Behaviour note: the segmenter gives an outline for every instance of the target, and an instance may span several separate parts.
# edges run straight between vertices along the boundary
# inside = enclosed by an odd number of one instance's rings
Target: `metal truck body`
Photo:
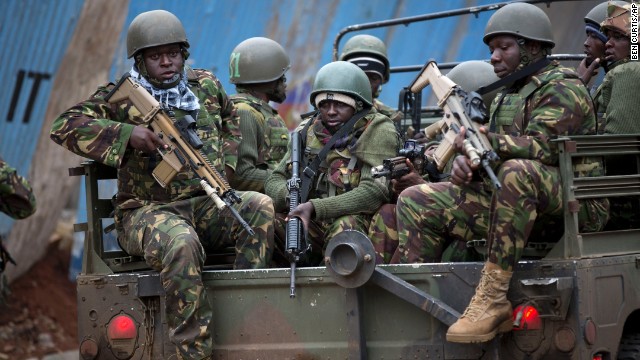
[[[339,249],[329,246],[327,256],[333,259],[324,267],[300,268],[296,270],[297,293],[295,298],[289,298],[289,268],[257,270],[228,270],[232,254],[221,254],[210,258],[203,276],[214,311],[212,329],[215,345],[214,359],[599,359],[638,359],[640,350],[640,229],[583,234],[578,233],[573,203],[579,198],[606,196],[638,196],[640,192],[640,175],[605,176],[596,178],[575,178],[569,169],[572,158],[587,154],[628,154],[640,162],[640,135],[560,138],[565,212],[565,232],[561,240],[530,239],[523,259],[515,270],[508,296],[514,307],[514,320],[520,326],[488,343],[467,345],[448,343],[443,336],[467,305],[479,280],[482,263],[445,263],[369,266],[360,256],[373,250],[358,244],[364,234],[345,234]],[[175,350],[169,341],[164,312],[164,297],[158,273],[149,269],[141,258],[130,257],[120,251],[105,251],[102,247],[103,218],[109,218],[111,199],[97,199],[97,179],[113,177],[112,169],[90,162],[72,171],[87,176],[89,222],[77,227],[87,231],[83,272],[77,277],[80,351],[83,359],[167,359]],[[125,315],[131,319],[131,330],[117,336],[112,331],[120,319]],[[621,357],[621,353],[633,353],[633,357]],[[474,245],[482,247],[482,240]]]

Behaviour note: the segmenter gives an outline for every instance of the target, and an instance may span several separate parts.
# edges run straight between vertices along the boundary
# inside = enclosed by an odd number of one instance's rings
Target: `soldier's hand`
[[[303,224],[304,228],[308,230],[310,223],[311,219],[315,213],[315,208],[311,202],[306,202],[301,204],[300,204],[288,214],[285,220],[289,221],[288,220],[292,218],[296,217],[300,218]]]
[[[393,179],[391,182],[392,189],[395,194],[400,194],[403,190],[407,188],[415,185],[427,183],[418,173],[409,159],[405,159],[406,165],[411,171],[397,179]]]
[[[464,148],[464,142],[466,134],[466,129],[463,125],[463,127],[461,127],[459,132],[454,139],[454,144],[453,142],[454,150],[458,153],[467,155],[466,154],[466,152]]]
[[[598,69],[600,65],[600,58],[595,58],[587,67],[586,60],[587,59],[583,59],[576,70],[578,73],[580,78],[584,84],[588,84],[592,77],[598,74]]]
[[[137,150],[147,153],[151,153],[155,152],[159,148],[165,149],[169,147],[152,131],[146,127],[141,125],[137,125],[133,130],[131,136],[129,140],[129,146]]]
[[[477,169],[478,166],[474,166],[466,155],[460,155],[455,158],[453,163],[451,172],[450,181],[454,184],[460,186],[464,185],[468,185],[471,181],[473,177],[473,171]]]
[[[423,131],[420,131],[413,136],[413,140],[417,140],[415,141],[419,144],[424,144],[430,141],[430,139],[428,139]]]

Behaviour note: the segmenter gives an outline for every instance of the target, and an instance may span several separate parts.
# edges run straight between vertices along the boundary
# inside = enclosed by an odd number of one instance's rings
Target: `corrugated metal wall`
[[[4,0],[1,7],[0,18],[0,59],[1,68],[0,81],[4,88],[0,101],[0,155],[22,175],[28,176],[38,136],[43,122],[54,77],[75,28],[84,0],[52,1],[30,0]],[[7,233],[12,222],[6,215],[0,214],[0,234]]]
[[[189,61],[192,66],[213,70],[220,78],[229,94],[236,91],[228,81],[228,57],[235,45],[250,36],[265,36],[280,42],[289,53],[292,60],[292,68],[287,76],[289,83],[288,100],[278,108],[289,121],[295,121],[297,114],[308,110],[308,95],[313,76],[320,67],[332,60],[332,46],[338,31],[350,25],[494,3],[490,0],[462,0],[440,1],[408,0],[255,0],[232,1],[212,0],[134,0],[129,3],[128,14],[110,70],[111,78],[115,79],[130,68],[131,62],[126,59],[125,37],[128,24],[140,12],[156,9],[165,9],[174,13],[183,21],[192,47]],[[5,86],[4,96],[0,97],[0,106],[3,112],[0,122],[0,154],[23,174],[28,174],[35,146],[34,135],[39,134],[55,74],[75,28],[84,0],[4,0],[0,17],[0,59],[3,65],[0,80]],[[431,57],[440,62],[489,58],[488,50],[481,40],[485,25],[492,12],[485,12],[476,17],[471,15],[351,33],[342,39],[341,45],[354,34],[368,33],[379,37],[387,43],[390,61],[393,66],[422,64]],[[580,52],[584,31],[581,17],[600,1],[574,1],[552,5],[547,11],[556,29],[557,53]],[[410,82],[416,74],[394,74],[383,90],[380,99],[392,107],[397,105],[399,90]],[[0,233],[7,233],[10,222],[0,214]],[[113,6],[126,6],[124,2],[113,1]]]

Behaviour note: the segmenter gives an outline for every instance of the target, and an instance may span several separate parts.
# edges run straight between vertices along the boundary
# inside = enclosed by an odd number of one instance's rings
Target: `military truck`
[[[467,305],[478,283],[483,262],[375,265],[372,245],[365,235],[357,232],[344,232],[332,239],[325,252],[325,267],[296,268],[296,297],[290,298],[291,269],[231,270],[234,256],[233,248],[207,257],[203,278],[214,311],[211,331],[215,344],[213,359],[595,359],[640,359],[640,229],[611,230],[594,233],[579,233],[577,222],[577,202],[582,199],[605,197],[640,198],[640,135],[593,136],[555,138],[559,147],[564,209],[564,230],[559,239],[531,238],[514,272],[508,296],[514,307],[514,330],[483,344],[454,344],[446,341],[445,334]],[[76,230],[86,232],[82,269],[77,279],[79,352],[81,359],[165,359],[174,354],[175,348],[169,341],[164,309],[165,300],[158,273],[150,269],[142,258],[129,255],[109,244],[106,233],[111,228],[113,208],[110,197],[101,197],[100,187],[116,177],[115,169],[89,161],[69,170],[71,175],[84,176],[87,194],[87,222],[76,226]],[[607,158],[622,155],[629,157],[629,175],[610,175],[598,177],[579,177],[571,171],[573,161],[584,156],[601,156]],[[477,239],[468,244],[482,250],[485,240]]]
[[[446,328],[458,318],[473,294],[483,263],[436,263],[401,265],[375,265],[372,245],[364,235],[356,232],[345,232],[332,239],[326,251],[326,267],[300,268],[296,270],[297,293],[295,298],[289,298],[290,269],[286,268],[258,270],[229,270],[233,253],[215,255],[208,260],[203,276],[214,310],[213,329],[216,359],[600,359],[640,359],[640,229],[579,233],[575,214],[577,200],[596,197],[638,197],[640,193],[640,174],[578,178],[571,171],[572,159],[588,155],[608,156],[628,154],[640,165],[640,135],[562,137],[556,140],[560,147],[565,229],[558,242],[537,238],[531,239],[514,273],[508,296],[514,307],[514,330],[486,344],[453,344],[445,341]],[[97,197],[100,182],[115,176],[114,170],[90,161],[72,170],[73,175],[84,175],[87,193],[88,222],[77,227],[86,232],[83,267],[77,279],[80,352],[82,359],[165,359],[176,349],[167,340],[166,320],[163,315],[164,299],[158,273],[149,269],[141,258],[131,257],[121,251],[106,251],[103,247],[104,220],[110,218],[111,201]]]

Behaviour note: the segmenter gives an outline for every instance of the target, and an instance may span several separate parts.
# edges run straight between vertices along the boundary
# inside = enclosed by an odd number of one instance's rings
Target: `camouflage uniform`
[[[23,219],[33,214],[36,209],[36,201],[29,182],[24,178],[17,174],[16,170],[0,158],[0,211],[15,219]]]
[[[388,201],[389,192],[386,186],[371,177],[371,167],[381,164],[383,159],[395,156],[399,141],[393,125],[387,117],[377,113],[371,112],[356,123],[347,138],[328,153],[313,181],[314,185],[308,196],[315,209],[315,218],[308,230],[308,237],[312,246],[312,257],[309,262],[314,265],[320,260],[327,241],[342,231],[352,229],[367,233],[372,214],[383,204]],[[273,198],[276,211],[288,213],[286,180],[291,177],[290,166],[290,153],[288,152],[283,160],[268,179],[265,185],[267,194]],[[304,164],[310,164],[323,147],[323,139],[328,141],[326,132],[319,116],[307,121],[313,121],[307,132]],[[300,131],[307,122],[303,122],[296,131]],[[283,231],[284,223],[275,226]]]
[[[0,158],[0,211],[15,219],[23,219],[33,214],[36,209],[36,200],[29,182],[24,178],[17,174],[16,170]],[[4,300],[9,293],[8,285],[6,282],[6,278],[3,272],[7,263],[12,261],[8,253],[5,250],[0,233],[0,304],[4,304]]]
[[[210,355],[213,347],[210,331],[212,312],[201,277],[206,252],[230,244],[235,246],[237,255],[234,265],[235,269],[262,268],[270,261],[273,243],[273,207],[269,197],[255,192],[238,193],[243,200],[237,211],[257,233],[251,237],[228,213],[221,214],[210,198],[205,195],[195,175],[190,169],[179,173],[165,190],[152,177],[151,172],[160,160],[159,155],[144,153],[127,146],[134,126],[144,124],[139,112],[128,100],[115,104],[108,103],[103,99],[115,85],[110,83],[100,87],[94,95],[66,111],[54,122],[51,132],[52,140],[75,153],[118,168],[118,195],[114,198],[116,223],[120,245],[131,255],[143,256],[152,269],[159,271],[166,298],[166,309],[171,342],[177,345],[181,358],[199,359]],[[198,98],[200,109],[197,116],[197,132],[204,145],[201,150],[222,174],[225,164],[235,165],[236,158],[233,148],[239,139],[238,120],[233,106],[217,78],[207,70],[188,70],[188,86]],[[184,116],[186,111],[179,109],[169,109],[177,119]]]
[[[406,189],[398,198],[397,213],[399,247],[394,257],[401,262],[426,262],[439,261],[444,247],[450,242],[487,238],[489,242],[489,261],[510,271],[522,255],[522,251],[534,229],[562,217],[562,198],[558,165],[558,148],[548,140],[553,136],[595,134],[596,120],[587,90],[574,72],[553,62],[525,84],[505,95],[501,102],[499,94],[492,105],[491,127],[495,127],[495,133],[490,134],[489,139],[503,162],[496,167],[495,172],[502,185],[502,190],[493,191],[490,182],[476,182],[463,187],[447,183],[419,185]],[[608,201],[596,199],[581,202],[579,216],[582,232],[601,230],[608,219]],[[584,164],[575,171],[588,171],[592,176],[601,173],[602,169],[597,159],[584,159]]]
[[[273,169],[283,158],[286,152],[289,138],[287,126],[276,110],[270,106],[267,102],[246,93],[239,93],[230,97],[235,105],[240,119],[240,130],[242,134],[242,140],[238,148],[238,161],[232,183],[233,187],[239,190],[251,190],[264,193],[264,182]]]

